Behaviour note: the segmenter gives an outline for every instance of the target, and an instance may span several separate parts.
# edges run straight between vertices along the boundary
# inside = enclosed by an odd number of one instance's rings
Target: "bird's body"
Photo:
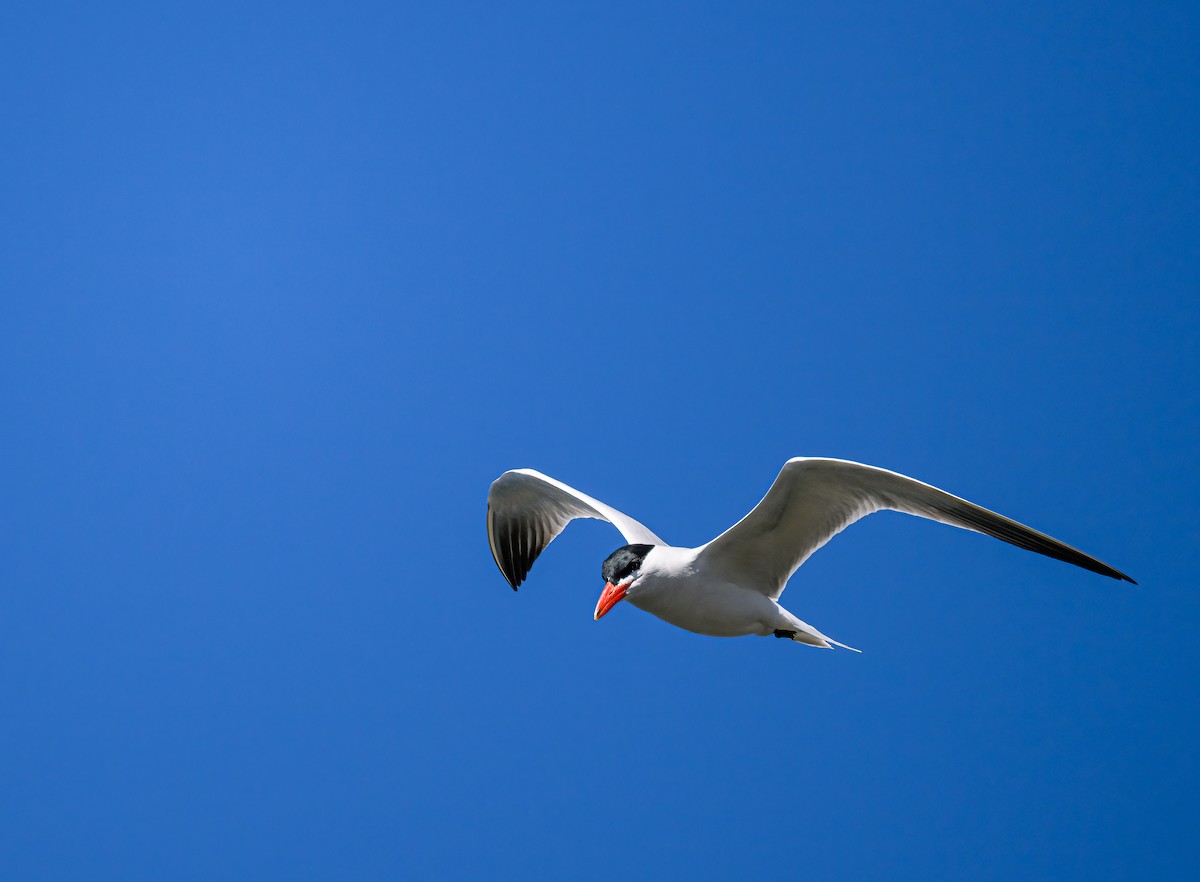
[[[784,609],[778,601],[789,578],[810,555],[848,525],[882,508],[900,511],[994,536],[1012,544],[1115,578],[1133,582],[1128,576],[1084,553],[1035,530],[931,486],[893,472],[843,460],[798,457],[787,462],[765,497],[745,518],[707,544],[696,548],[671,546],[634,519],[558,481],[527,468],[504,473],[492,486],[488,500],[488,538],[496,563],[515,590],[524,579],[536,558],[571,520],[582,516],[612,522],[630,543],[611,554],[601,569],[607,583],[594,612],[597,620],[622,600],[688,632],[720,637],[776,635],[818,647],[843,646]]]
[[[760,592],[737,585],[705,568],[702,549],[655,545],[643,560],[639,577],[626,592],[624,599],[632,605],[678,627],[699,634],[716,637],[767,636],[778,630],[790,630],[797,627],[810,628],[785,610],[775,601]]]

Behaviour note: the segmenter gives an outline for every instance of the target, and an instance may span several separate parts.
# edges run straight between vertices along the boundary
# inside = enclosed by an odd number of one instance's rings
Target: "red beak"
[[[613,606],[624,598],[628,589],[628,585],[615,585],[610,582],[607,582],[597,604],[594,615],[594,619],[598,620],[610,611]]]

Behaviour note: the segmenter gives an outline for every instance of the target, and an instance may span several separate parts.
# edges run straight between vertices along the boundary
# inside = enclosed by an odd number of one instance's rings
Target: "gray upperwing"
[[[488,496],[487,527],[489,545],[496,564],[514,590],[524,581],[536,559],[572,520],[580,517],[609,521],[620,531],[628,543],[666,544],[642,524],[617,510],[535,470],[519,469],[506,472],[491,485]]]
[[[787,462],[765,497],[746,517],[705,546],[701,556],[709,566],[739,584],[778,599],[791,575],[804,561],[839,532],[866,515],[882,510],[895,510],[992,536],[1014,545],[1114,578],[1134,582],[1129,576],[1079,550],[1020,523],[927,484],[887,470],[843,460],[818,458],[795,458]]]

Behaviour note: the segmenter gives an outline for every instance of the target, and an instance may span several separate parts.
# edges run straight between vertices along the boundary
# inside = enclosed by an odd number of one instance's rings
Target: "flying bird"
[[[851,649],[796,617],[778,602],[790,577],[811,555],[842,530],[867,515],[883,510],[898,511],[984,534],[1115,579],[1136,583],[1127,575],[1081,551],[1022,524],[922,482],[888,470],[840,459],[799,457],[788,460],[764,498],[749,514],[707,544],[694,548],[671,546],[635,519],[563,483],[531,469],[508,470],[492,483],[488,496],[487,535],[495,563],[514,590],[525,580],[535,560],[574,518],[591,518],[611,522],[628,542],[608,556],[601,567],[605,584],[593,616],[597,621],[623,600],[673,625],[699,634],[721,637],[770,635],[817,647]]]

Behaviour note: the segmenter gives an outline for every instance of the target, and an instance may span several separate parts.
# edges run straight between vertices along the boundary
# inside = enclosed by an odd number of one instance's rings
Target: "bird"
[[[809,557],[842,530],[868,515],[883,510],[898,511],[983,534],[1115,579],[1136,584],[1128,575],[1061,541],[931,485],[886,469],[840,459],[798,456],[787,461],[764,497],[746,516],[711,541],[696,548],[671,546],[639,521],[543,473],[525,468],[506,471],[490,485],[487,502],[487,537],[495,563],[514,591],[524,582],[537,558],[571,521],[582,517],[607,521],[619,531],[627,543],[610,554],[600,568],[605,584],[593,614],[598,621],[622,601],[687,631],[714,637],[772,636],[815,647],[857,650],[833,639],[789,612],[778,602],[790,578]]]

